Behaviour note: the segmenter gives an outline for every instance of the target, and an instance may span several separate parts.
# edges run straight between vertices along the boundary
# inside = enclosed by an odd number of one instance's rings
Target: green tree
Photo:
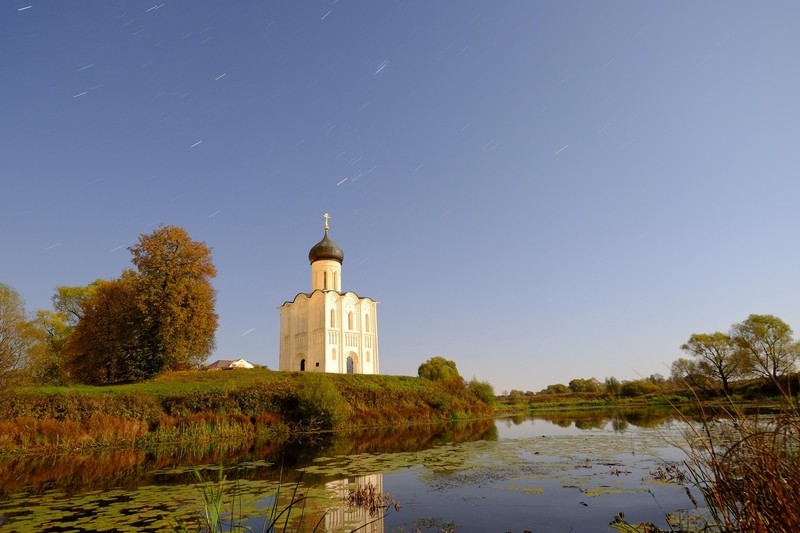
[[[508,395],[508,399],[509,403],[515,405],[523,403],[525,399],[524,395],[522,391],[516,389],[512,389]]]
[[[440,356],[434,356],[424,363],[418,368],[418,376],[433,381],[449,381],[453,379],[462,379],[454,361],[448,360]]]
[[[637,397],[658,392],[658,386],[650,380],[646,379],[639,379],[641,380],[626,381],[622,383],[621,390],[621,395],[627,397]]]
[[[30,323],[37,340],[29,355],[28,372],[34,383],[42,385],[65,385],[69,380],[65,359],[67,343],[75,327],[69,325],[65,316],[58,311],[44,310],[39,310]]]
[[[561,384],[551,384],[541,391],[540,390],[540,394],[568,394],[571,392],[568,386]]]
[[[203,242],[193,241],[184,229],[173,226],[161,226],[152,233],[140,236],[136,244],[129,248],[133,256],[132,261],[138,272],[139,284],[136,302],[140,311],[144,316],[144,328],[139,332],[154,357],[158,371],[197,368],[212,353],[218,317],[215,312],[215,293],[210,280],[217,275],[212,261],[210,248]]]
[[[585,379],[577,378],[570,381],[568,386],[571,392],[575,393],[594,392],[599,392],[601,387],[599,383],[596,378]]]
[[[703,360],[680,358],[672,363],[671,368],[671,377],[676,383],[708,391],[710,391],[718,387],[718,382],[711,377],[714,373],[708,362]]]
[[[69,326],[74,328],[83,317],[86,303],[91,299],[97,288],[104,280],[99,279],[85,286],[60,286],[56,287],[56,293],[52,299],[54,310],[62,315],[65,323]]]
[[[606,393],[616,396],[621,393],[621,382],[617,378],[613,377],[607,377],[604,384]]]
[[[468,389],[480,400],[488,405],[494,405],[496,397],[495,399],[494,387],[489,383],[485,381],[479,381],[474,377],[468,384]]]
[[[58,286],[52,300],[54,310],[39,310],[30,322],[36,342],[30,353],[27,369],[27,373],[34,383],[49,385],[64,385],[70,380],[66,361],[67,357],[66,349],[70,337],[85,314],[86,306],[103,280],[99,279],[85,286]]]
[[[772,315],[761,315],[751,314],[745,321],[733,325],[731,329],[731,337],[738,347],[745,353],[754,373],[773,380],[777,380],[791,372],[794,368],[798,353],[798,348],[792,337],[793,333],[791,327],[779,318]]]
[[[724,392],[729,392],[729,382],[743,375],[747,367],[747,361],[742,351],[734,340],[727,334],[719,332],[709,334],[692,334],[687,342],[680,346],[683,351],[692,356],[698,364],[691,370],[708,378],[721,382]]]

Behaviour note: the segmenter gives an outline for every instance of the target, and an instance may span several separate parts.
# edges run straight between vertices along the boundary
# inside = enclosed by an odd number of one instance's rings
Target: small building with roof
[[[325,214],[324,237],[310,249],[308,257],[311,269],[311,291],[298,293],[292,301],[285,302],[280,308],[280,342],[279,371],[305,371],[337,373],[379,374],[379,360],[377,326],[377,302],[371,298],[360,296],[353,291],[341,292],[342,265],[344,260],[344,251],[329,238],[329,215]]]
[[[243,359],[235,359],[237,360],[229,359],[220,359],[206,366],[206,369],[210,370],[233,369],[250,369],[255,368],[253,364]]]

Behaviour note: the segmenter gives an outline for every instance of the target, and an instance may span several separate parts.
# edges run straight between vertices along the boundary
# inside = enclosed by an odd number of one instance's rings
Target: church
[[[311,292],[302,292],[280,306],[280,351],[279,370],[284,371],[305,371],[337,373],[379,374],[379,361],[377,327],[377,301],[350,291],[343,293],[341,289],[344,254],[341,248],[329,238],[329,215],[325,213],[324,237],[311,248],[308,255],[311,272]]]

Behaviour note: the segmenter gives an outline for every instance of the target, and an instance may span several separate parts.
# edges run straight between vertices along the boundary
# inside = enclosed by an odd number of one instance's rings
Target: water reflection
[[[362,432],[312,435],[287,443],[251,442],[227,442],[198,447],[169,447],[147,450],[118,450],[92,455],[71,454],[53,457],[17,457],[0,459],[0,522],[8,519],[17,530],[56,531],[82,531],[102,524],[109,528],[135,527],[137,531],[155,531],[174,526],[176,513],[195,513],[200,509],[200,491],[193,471],[200,469],[207,479],[216,479],[221,464],[229,481],[225,491],[240,502],[249,528],[262,531],[269,507],[285,508],[293,503],[293,491],[303,495],[303,516],[291,518],[309,530],[319,521],[321,531],[363,531],[375,533],[402,528],[428,530],[420,526],[435,518],[470,520],[459,525],[459,530],[473,531],[496,528],[493,512],[502,508],[505,531],[531,529],[529,507],[535,505],[541,521],[551,520],[557,530],[569,530],[578,518],[571,506],[579,508],[584,525],[608,524],[611,505],[632,513],[637,508],[645,521],[663,515],[662,504],[677,509],[686,498],[684,490],[649,487],[659,498],[659,505],[653,505],[651,492],[639,499],[641,483],[654,463],[653,453],[664,445],[660,431],[648,429],[681,417],[672,411],[652,410],[562,411],[436,426],[388,427]],[[376,494],[387,491],[402,503],[402,513],[386,505],[384,513],[371,512],[370,506],[348,504],[348,497],[357,487],[372,487]],[[551,435],[581,438],[547,438]],[[480,509],[471,505],[480,500]]]
[[[384,513],[386,509],[381,506],[372,506],[368,504],[358,506],[350,504],[345,504],[330,508],[326,511],[323,521],[325,527],[322,531],[334,531],[343,530],[356,531],[368,533],[384,533]],[[326,489],[333,492],[336,500],[344,502],[348,501],[354,490],[364,489],[368,491],[372,490],[377,495],[384,495],[383,482],[383,475],[379,473],[365,476],[359,476],[330,482],[325,484]]]
[[[632,428],[654,428],[676,421],[684,421],[694,417],[688,413],[681,413],[670,407],[660,408],[599,410],[563,410],[540,412],[510,416],[500,420],[500,426],[505,428],[501,433],[501,437],[510,438],[541,435],[577,435],[591,431],[603,431],[624,432]]]
[[[369,431],[313,435],[282,443],[255,441],[222,441],[190,446],[167,446],[146,450],[118,449],[95,453],[81,453],[38,456],[27,455],[0,458],[0,500],[21,492],[35,495],[54,490],[69,495],[98,490],[127,489],[151,485],[181,485],[195,483],[194,467],[216,470],[220,464],[233,471],[228,479],[268,480],[294,483],[301,477],[297,470],[309,465],[319,456],[339,456],[420,451],[445,443],[456,443],[480,440],[497,440],[498,434],[494,421],[487,419],[452,424],[374,428]],[[236,469],[241,463],[248,463],[247,468]]]

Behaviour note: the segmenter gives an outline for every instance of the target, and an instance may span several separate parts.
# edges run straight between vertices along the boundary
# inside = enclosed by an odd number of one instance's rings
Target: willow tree
[[[215,292],[210,281],[217,275],[212,261],[210,248],[203,242],[193,241],[184,229],[173,226],[161,226],[149,235],[141,235],[136,243],[129,248],[133,256],[132,262],[136,268],[139,284],[136,303],[143,316],[144,323],[141,334],[150,351],[163,370],[174,370],[196,368],[209,356],[215,345],[214,340],[218,317],[215,311]]]
[[[722,383],[724,392],[729,393],[729,385],[732,380],[742,376],[749,370],[750,365],[746,355],[729,335],[721,332],[706,334],[692,334],[687,342],[680,346],[683,351],[692,356],[697,364],[693,367],[687,365],[687,376],[695,373]]]
[[[731,336],[736,344],[747,354],[753,369],[754,373],[769,379],[776,380],[788,374],[794,370],[798,354],[798,345],[794,342],[792,328],[778,317],[771,315],[761,315],[751,314],[745,321],[733,325],[731,329]]]

